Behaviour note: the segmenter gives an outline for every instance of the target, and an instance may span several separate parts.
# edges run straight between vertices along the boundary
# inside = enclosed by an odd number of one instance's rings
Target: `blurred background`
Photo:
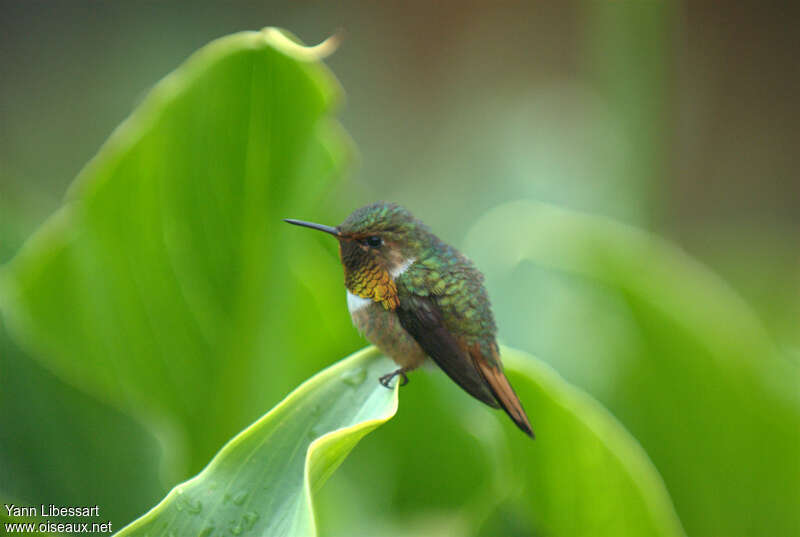
[[[720,274],[759,311],[770,331],[788,346],[798,347],[799,272],[796,236],[800,214],[800,182],[792,166],[799,139],[793,7],[772,10],[754,2],[721,8],[714,2],[660,3],[538,3],[488,7],[476,2],[429,6],[425,3],[343,3],[336,7],[301,3],[193,3],[190,10],[183,4],[77,2],[48,4],[9,2],[3,4],[0,103],[0,174],[2,193],[0,260],[9,260],[20,244],[60,203],[67,186],[113,129],[158,80],[204,43],[228,33],[270,25],[289,28],[307,43],[317,43],[340,28],[346,36],[340,50],[327,61],[348,94],[340,117],[360,149],[360,167],[336,194],[342,214],[376,196],[403,202],[455,243],[466,233],[465,224],[500,202],[525,196],[605,215],[651,230],[672,240]]]
[[[724,295],[772,345],[795,388],[800,349],[800,182],[794,165],[799,139],[796,6],[768,7],[760,4],[580,2],[502,4],[401,2],[381,3],[109,3],[79,1],[66,3],[3,3],[0,35],[0,263],[10,261],[24,241],[60,205],[71,181],[153,84],[208,41],[228,33],[270,25],[287,28],[307,43],[316,43],[341,28],[345,37],[339,51],[326,61],[347,93],[339,117],[358,148],[358,163],[321,203],[334,225],[356,207],[377,199],[396,200],[409,208],[448,241],[464,248],[478,261],[485,256],[467,236],[487,212],[515,200],[530,200],[664,238],[713,282],[715,296]],[[487,275],[503,342],[536,354],[566,378],[601,400],[638,438],[661,471],[688,534],[709,535],[729,511],[756,509],[710,476],[691,482],[680,470],[704,462],[675,459],[673,449],[661,443],[665,425],[639,407],[628,366],[640,359],[669,360],[674,352],[690,357],[707,344],[671,340],[667,328],[647,326],[623,286],[588,282],[529,262]],[[52,441],[91,445],[99,431],[122,438],[141,438],[142,460],[158,458],[159,448],[130,418],[71,387],[9,345],[1,359],[2,377],[24,380],[17,409],[0,432],[0,449],[6,462],[0,470],[0,494],[42,503],[44,493],[66,505],[105,494],[116,521],[128,521],[164,491],[157,468],[116,467],[98,460],[95,476],[54,458],[31,423],[48,420]],[[340,497],[359,498],[359,475],[385,458],[388,442],[369,437],[328,487]],[[319,343],[333,352],[310,359],[262,399],[274,402],[310,373],[362,345],[354,331]],[[424,501],[396,475],[388,493],[374,484],[369,488],[376,513],[391,504],[397,517],[419,512]],[[119,480],[147,481],[138,493],[110,504],[109,471]],[[783,459],[795,467],[760,469],[753,475],[797,475],[797,445],[788,444]],[[331,314],[347,319],[343,295],[337,310],[309,312],[309,327]],[[720,447],[701,439],[711,457],[720,448],[732,468],[740,461],[731,446]],[[772,445],[754,439],[750,456],[770,460]],[[335,528],[341,507],[331,491],[326,519]],[[80,426],[69,424],[70,404],[93,419]],[[698,384],[696,393],[717,393],[718,377],[706,372],[707,385]],[[654,398],[668,400],[676,377],[665,378]],[[774,491],[797,500],[797,484],[790,480]],[[319,270],[339,286],[339,267],[333,262]],[[400,438],[412,423],[401,412],[394,435]],[[259,415],[254,411],[229,426],[234,432]],[[705,405],[700,397],[678,406],[687,411]],[[709,422],[700,421],[683,432],[701,431]],[[408,473],[425,472],[404,458]],[[52,471],[76,473],[56,481]],[[769,403],[756,402],[756,409],[770,413]],[[765,505],[764,517],[782,518]],[[314,221],[315,214],[285,214]]]

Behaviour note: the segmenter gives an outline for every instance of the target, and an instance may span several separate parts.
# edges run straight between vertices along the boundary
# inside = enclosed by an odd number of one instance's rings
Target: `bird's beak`
[[[340,233],[337,228],[320,224],[308,222],[292,219],[284,219],[284,221],[291,224],[309,228],[321,231],[335,236],[340,238]]]

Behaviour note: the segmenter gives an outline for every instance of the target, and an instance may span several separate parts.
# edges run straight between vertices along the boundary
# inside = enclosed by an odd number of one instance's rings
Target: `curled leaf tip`
[[[266,27],[261,31],[267,42],[280,50],[296,59],[303,61],[317,61],[322,60],[333,54],[338,48],[342,40],[343,34],[342,29],[337,30],[335,33],[317,45],[311,46],[306,46],[299,42],[290,34],[280,29],[273,27]]]

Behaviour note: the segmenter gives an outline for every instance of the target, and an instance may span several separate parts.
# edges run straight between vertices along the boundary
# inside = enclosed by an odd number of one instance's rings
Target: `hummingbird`
[[[407,373],[417,368],[430,358],[454,381],[469,394],[493,408],[502,408],[522,431],[533,438],[534,434],[521,402],[504,374],[496,338],[496,326],[482,274],[467,257],[432,233],[429,228],[403,207],[395,203],[378,202],[356,209],[337,227],[286,218],[287,223],[318,230],[334,236],[338,240],[340,259],[343,266],[348,308],[354,325],[363,336],[397,364],[399,368],[379,378],[379,382],[388,388],[392,379],[399,376],[402,387],[408,382]]]

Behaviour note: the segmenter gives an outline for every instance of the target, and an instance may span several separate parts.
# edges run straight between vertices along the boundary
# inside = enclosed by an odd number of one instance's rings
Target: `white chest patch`
[[[390,273],[393,279],[396,279],[408,269],[416,260],[416,258],[408,258],[399,265],[393,269],[392,269]]]
[[[369,305],[373,302],[371,299],[361,297],[352,293],[348,289],[347,294],[347,305],[350,312],[352,314],[361,309]]]

